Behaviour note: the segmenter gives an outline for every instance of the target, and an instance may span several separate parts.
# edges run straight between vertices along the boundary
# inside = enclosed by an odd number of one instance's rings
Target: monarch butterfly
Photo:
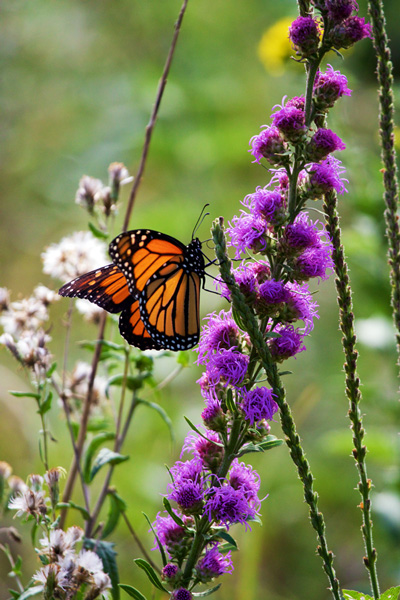
[[[168,235],[156,231],[139,229],[121,233],[109,244],[109,251],[113,263],[85,274],[62,286],[59,291],[60,296],[85,298],[111,313],[121,313],[119,319],[119,329],[121,334],[129,343],[142,349],[156,349],[185,350],[195,345],[199,338],[199,304],[200,288],[205,278],[205,264],[199,239],[192,236],[192,241],[186,246],[178,240]]]

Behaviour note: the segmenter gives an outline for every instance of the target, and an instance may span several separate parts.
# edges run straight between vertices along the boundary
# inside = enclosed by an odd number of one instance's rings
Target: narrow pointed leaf
[[[185,527],[183,520],[177,515],[175,513],[172,508],[170,503],[167,498],[163,497],[163,504],[165,509],[171,517],[179,526],[184,527]]]
[[[83,463],[83,474],[85,482],[89,483],[90,479],[90,475],[93,457],[98,448],[105,442],[111,440],[115,438],[115,434],[110,432],[101,432],[101,433],[93,437],[88,446],[85,452]]]
[[[119,587],[123,590],[130,596],[136,600],[147,600],[145,596],[135,588],[129,585],[125,584],[119,584]]]
[[[263,452],[279,446],[283,444],[283,440],[277,438],[271,435],[267,437],[264,441],[257,444],[251,443],[247,444],[237,453],[237,457],[240,457],[248,453]]]
[[[129,459],[129,455],[122,455],[106,448],[102,448],[93,462],[93,466],[90,473],[89,482],[93,480],[95,476],[102,467],[108,464],[111,465],[115,465],[125,461]]]
[[[37,400],[40,400],[41,396],[39,393],[27,392],[14,391],[10,391],[10,394],[16,397],[33,398]]]
[[[215,586],[214,587],[204,591],[205,592],[192,592],[192,595],[195,597],[199,597],[199,598],[208,596],[212,594],[218,590],[221,586],[223,584],[219,584]]]
[[[43,415],[49,411],[51,407],[52,399],[53,395],[51,391],[48,391],[45,398],[44,402],[42,403],[41,404],[37,412],[38,414],[43,416]]]
[[[108,233],[105,232],[96,227],[92,222],[88,222],[88,227],[91,232],[95,237],[99,239],[106,240],[108,239]]]
[[[151,582],[157,589],[168,592],[168,590],[163,586],[156,573],[149,563],[143,559],[138,559],[133,560],[146,574]]]
[[[101,537],[104,539],[113,532],[117,525],[121,514],[126,508],[126,503],[118,495],[113,493],[108,493],[109,503],[109,509],[106,522],[103,529]]]
[[[222,531],[218,533],[218,537],[222,538],[237,550],[237,544],[233,537],[230,535],[225,531]]]
[[[88,521],[90,518],[90,516],[87,510],[83,507],[77,504],[72,501],[67,501],[69,502],[60,502],[57,504],[57,508],[71,508],[79,511],[84,519],[84,520]]]
[[[213,440],[206,437],[185,415],[184,418],[193,431],[194,431],[203,438],[209,442],[213,443],[215,445],[223,448],[224,447],[223,444],[216,442]]]
[[[156,532],[155,531],[153,526],[150,520],[144,511],[142,514],[143,514],[149,525],[151,530],[153,533],[155,537],[161,556],[163,564],[163,566],[166,566],[167,562],[167,557],[163,547]]]

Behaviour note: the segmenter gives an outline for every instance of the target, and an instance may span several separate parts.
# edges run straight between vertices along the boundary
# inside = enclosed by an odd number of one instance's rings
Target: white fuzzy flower
[[[93,574],[94,585],[97,589],[99,594],[111,588],[111,580],[109,576],[109,575],[103,572],[98,572]]]
[[[34,290],[33,294],[35,298],[36,298],[46,307],[52,303],[59,300],[61,298],[56,291],[50,289],[43,285],[38,285]]]
[[[48,370],[51,364],[52,356],[45,344],[52,339],[40,329],[36,332],[23,331],[20,337],[16,342],[16,350],[19,356],[20,361],[26,366],[33,369],[38,375]]]
[[[12,302],[9,306],[8,310],[5,310],[0,316],[0,323],[3,327],[4,331],[16,337],[20,335],[23,330],[36,331],[48,318],[48,314],[46,306],[35,295],[18,301]]]
[[[76,565],[92,574],[92,575],[103,571],[103,565],[102,561],[98,555],[94,552],[89,550],[81,550],[81,551],[76,558]]]
[[[96,238],[89,232],[76,232],[68,237],[64,237],[59,243],[50,245],[42,254],[43,264],[43,271],[53,277],[66,282],[89,271],[93,270],[102,266],[107,262],[105,248],[105,244]]]
[[[11,499],[8,505],[9,509],[17,511],[15,516],[22,516],[22,514],[40,516],[46,514],[47,510],[45,499],[45,495],[43,491],[38,492],[28,489],[23,492],[24,493],[18,495]]]
[[[63,589],[63,586],[67,584],[67,582],[58,564],[48,564],[34,574],[32,578],[34,582],[41,583],[44,587],[49,581],[53,590],[56,587]]]
[[[96,195],[103,189],[103,184],[101,180],[94,178],[90,176],[84,175],[81,179],[79,183],[79,187],[76,193],[75,202],[79,205],[85,208],[91,213],[95,204],[97,200]]]

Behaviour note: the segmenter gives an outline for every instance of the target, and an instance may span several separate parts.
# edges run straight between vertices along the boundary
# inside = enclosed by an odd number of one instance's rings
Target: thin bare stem
[[[184,0],[177,20],[175,26],[174,34],[159,84],[155,102],[151,116],[145,132],[145,140],[139,166],[137,171],[129,198],[123,226],[123,232],[128,229],[129,223],[135,200],[144,172],[148,153],[152,135],[157,118],[161,102],[175,50],[180,31],[181,26],[188,2],[188,0]]]
[[[78,469],[78,463],[81,457],[86,436],[89,418],[93,388],[99,362],[101,351],[102,341],[104,337],[104,333],[107,316],[107,314],[104,310],[100,318],[98,337],[96,346],[92,361],[90,379],[88,385],[88,389],[84,404],[76,447],[77,451],[74,457],[64,491],[62,502],[68,502],[71,497]],[[65,522],[67,508],[61,512],[60,523],[61,529]]]
[[[152,560],[132,526],[125,512],[121,512],[129,531],[137,544],[143,555],[154,570],[160,574],[161,572],[159,568]]]

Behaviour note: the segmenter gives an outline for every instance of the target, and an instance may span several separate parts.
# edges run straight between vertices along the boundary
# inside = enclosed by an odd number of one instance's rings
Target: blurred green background
[[[42,273],[40,255],[46,245],[59,241],[62,236],[87,227],[87,214],[73,202],[80,177],[85,173],[106,180],[109,162],[123,161],[133,175],[138,164],[146,126],[180,6],[180,0],[35,0],[2,0],[0,28],[0,58],[2,67],[0,149],[2,167],[0,216],[1,238],[1,286],[8,286],[14,299],[29,295],[39,282],[55,288],[57,284]],[[202,226],[199,237],[206,238],[211,220],[221,214],[228,220],[239,211],[241,198],[269,180],[267,172],[251,162],[247,143],[285,95],[300,95],[304,89],[304,68],[288,58],[279,60],[281,45],[285,56],[286,41],[271,32],[262,63],[259,48],[263,34],[281,18],[296,16],[296,1],[238,0],[190,0],[151,149],[145,176],[130,224],[131,228],[148,227],[164,231],[187,243],[202,206],[209,201],[211,216]],[[395,348],[392,334],[378,139],[375,61],[371,44],[367,39],[346,55],[345,63],[332,53],[327,62],[346,73],[354,96],[340,100],[330,116],[330,125],[349,146],[340,156],[347,169],[349,194],[340,199],[343,235],[353,283],[355,312],[360,331],[360,362],[369,474],[374,483],[375,535],[382,589],[400,583],[400,481],[398,467],[398,383]],[[368,591],[368,578],[362,563],[363,549],[356,471],[352,459],[334,284],[332,280],[317,286],[321,317],[307,342],[308,350],[287,364],[294,374],[285,378],[289,398],[314,475],[339,578],[344,588]],[[235,574],[225,577],[216,598],[235,600],[320,600],[330,598],[319,558],[315,556],[316,541],[302,497],[302,489],[285,445],[251,461],[262,477],[262,527],[256,524],[246,533],[240,526],[232,529],[241,550],[234,555]],[[155,518],[169,477],[163,465],[175,462],[188,429],[182,415],[199,424],[203,403],[195,382],[202,371],[192,365],[165,389],[160,402],[173,421],[177,442],[172,446],[167,429],[155,413],[138,410],[125,447],[132,459],[118,468],[112,481],[129,505],[129,516],[144,544],[153,546],[142,511]],[[24,375],[2,348],[0,372],[0,459],[8,461],[20,477],[42,470],[37,451],[38,418],[28,400],[10,397],[8,389],[26,389]],[[151,595],[147,579],[131,560],[141,554],[122,523],[115,536],[121,580]],[[51,449],[52,465],[70,466],[64,422],[55,406],[51,414],[51,429],[58,442]],[[69,367],[78,359],[90,360],[90,355],[76,345],[79,338],[95,339],[96,326],[83,324],[76,316]],[[385,3],[396,73],[400,70],[397,0]],[[52,349],[60,357],[65,334],[62,321],[68,306],[63,299],[53,308]],[[24,557],[26,579],[39,565],[24,530],[24,542],[12,549]],[[227,306],[213,295],[202,293],[202,314]],[[9,582],[4,557],[0,556],[0,598],[6,598]],[[156,362],[160,381],[175,365],[174,357]],[[114,233],[120,230],[128,192],[126,188]],[[279,423],[274,423],[271,431],[280,436]],[[366,16],[366,1],[361,1],[361,15]],[[8,516],[4,524],[19,524]]]

